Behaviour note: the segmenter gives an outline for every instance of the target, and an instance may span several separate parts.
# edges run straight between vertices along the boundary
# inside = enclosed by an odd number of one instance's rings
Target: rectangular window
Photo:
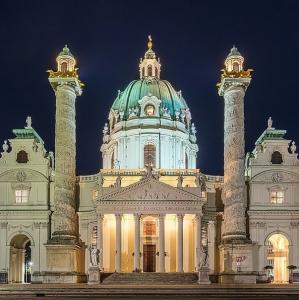
[[[15,195],[16,203],[26,203],[28,202],[29,194],[29,190],[25,189],[27,190],[15,190]]]
[[[282,191],[272,191],[271,194],[271,203],[274,204],[282,204],[284,201],[284,192]]]
[[[156,235],[156,222],[154,221],[144,221],[143,226],[143,235],[147,236],[151,236]]]

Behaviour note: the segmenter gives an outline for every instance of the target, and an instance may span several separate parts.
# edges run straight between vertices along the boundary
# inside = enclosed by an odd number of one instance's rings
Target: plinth
[[[88,270],[88,284],[99,284],[100,282],[100,271],[98,266],[90,266]]]
[[[200,266],[198,273],[198,284],[211,284],[210,280],[209,279],[209,267],[205,266],[201,267]]]
[[[258,263],[257,260],[258,247],[256,243],[250,243],[238,244],[233,243],[229,244],[223,244],[219,246],[220,254],[220,274],[219,278],[221,283],[256,283],[257,277],[257,272],[252,270],[257,270]]]
[[[52,283],[81,283],[87,281],[87,277],[84,271],[84,247],[77,245],[51,245],[46,245],[47,257],[47,271],[39,272],[35,272],[33,275],[33,282]]]

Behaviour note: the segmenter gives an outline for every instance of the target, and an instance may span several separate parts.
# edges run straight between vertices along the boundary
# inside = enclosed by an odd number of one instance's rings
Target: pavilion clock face
[[[153,105],[149,104],[145,107],[145,114],[148,116],[153,116],[155,112],[155,107]]]
[[[272,181],[275,182],[281,182],[283,179],[283,177],[281,173],[277,172],[275,173],[273,173],[272,176]]]

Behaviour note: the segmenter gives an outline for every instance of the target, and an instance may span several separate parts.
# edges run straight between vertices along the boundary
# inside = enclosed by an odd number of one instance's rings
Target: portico
[[[175,188],[161,182],[148,174],[147,177],[136,183],[126,187],[121,187],[114,191],[101,197],[97,203],[98,234],[97,245],[100,251],[100,268],[105,272],[133,272],[194,272],[199,264],[201,244],[201,228],[202,202],[198,192],[198,188],[181,189]]]

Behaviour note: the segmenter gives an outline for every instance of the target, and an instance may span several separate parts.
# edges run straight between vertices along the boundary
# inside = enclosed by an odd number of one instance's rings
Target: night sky
[[[276,128],[288,130],[287,137],[299,143],[298,113],[299,33],[299,1],[181,1],[62,1],[44,1],[0,1],[0,79],[1,91],[0,146],[4,139],[13,137],[12,128],[23,128],[27,114],[32,116],[33,126],[43,139],[47,150],[54,150],[54,128],[55,96],[48,82],[46,70],[56,68],[55,58],[66,43],[78,61],[80,79],[86,84],[83,95],[77,99],[77,173],[81,175],[97,173],[101,165],[101,155],[99,150],[102,139],[102,129],[118,90],[124,90],[131,80],[138,78],[138,64],[146,49],[148,33],[152,35],[154,44],[153,49],[161,60],[162,66],[161,78],[170,81],[176,90],[182,90],[197,128],[199,149],[198,166],[205,174],[223,175],[223,100],[218,96],[216,87],[224,60],[234,43],[245,58],[245,66],[254,69],[253,79],[245,97],[246,151],[252,150],[255,141],[265,128],[268,117],[272,116]]]

